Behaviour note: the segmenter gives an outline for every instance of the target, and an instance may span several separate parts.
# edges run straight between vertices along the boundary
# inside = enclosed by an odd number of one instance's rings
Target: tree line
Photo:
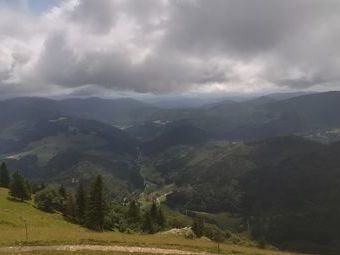
[[[66,218],[73,222],[84,226],[90,229],[98,231],[111,230],[140,232],[141,231],[152,233],[165,229],[167,225],[161,206],[154,202],[150,208],[142,210],[138,201],[133,199],[127,204],[116,203],[112,201],[109,201],[104,191],[104,184],[101,176],[99,174],[94,182],[90,186],[87,190],[82,183],[79,185],[75,192],[67,191],[62,184],[58,189],[51,187],[44,188],[36,193],[35,199],[37,207],[42,210],[49,212],[58,211],[62,212]]]
[[[2,163],[0,167],[0,187],[7,188],[9,188],[11,197],[18,200],[22,201],[31,200],[32,192],[32,188],[30,182],[22,175],[17,171],[10,177],[7,167],[5,163]]]
[[[99,231],[116,229],[120,231],[133,231],[137,232],[142,231],[150,233],[154,233],[163,230],[167,227],[167,221],[160,204],[154,201],[150,208],[141,209],[140,203],[133,198],[129,203],[124,205],[109,201],[104,191],[104,184],[101,176],[99,174],[87,190],[81,183],[75,191],[68,190],[62,185],[55,187],[43,184],[32,184],[18,171],[14,172],[12,176],[10,177],[6,164],[2,163],[0,167],[0,187],[9,188],[9,193],[12,199],[20,201],[28,201],[32,199],[32,194],[35,194],[34,198],[36,207],[41,210],[48,212],[60,212],[69,220],[93,230]]]
[[[42,184],[31,184],[19,171],[15,171],[11,177],[10,176],[6,164],[2,163],[0,167],[0,187],[9,188],[9,193],[11,198],[22,202],[31,200],[34,193],[35,206],[39,209],[48,212],[58,212],[62,213],[64,217],[72,222],[96,231],[113,230],[124,232],[138,232],[155,233],[166,229],[173,224],[169,224],[161,206],[155,199],[151,206],[142,208],[140,204],[136,199],[132,199],[127,203],[123,204],[114,202],[109,200],[104,191],[104,184],[101,176],[99,174],[88,189],[81,182],[75,191],[66,189],[64,185],[56,186]],[[224,239],[225,233],[215,226],[205,226],[204,218],[200,216],[195,216],[191,227],[194,234],[198,237],[207,236],[213,240],[219,242]]]

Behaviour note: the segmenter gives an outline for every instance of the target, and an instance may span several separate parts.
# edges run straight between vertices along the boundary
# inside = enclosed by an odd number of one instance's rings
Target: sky
[[[280,91],[323,91],[340,89],[340,0],[159,0],[0,0],[0,97],[29,96],[100,96],[133,95],[262,94]]]

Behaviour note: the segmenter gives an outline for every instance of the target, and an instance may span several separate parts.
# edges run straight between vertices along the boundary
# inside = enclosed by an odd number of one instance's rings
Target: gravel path
[[[201,252],[196,252],[186,251],[174,249],[152,248],[148,247],[140,247],[118,246],[113,246],[91,245],[57,245],[55,246],[22,246],[4,247],[0,248],[0,253],[19,252],[46,251],[81,251],[85,250],[96,251],[111,251],[115,252],[138,253],[164,254],[193,255],[214,255],[216,254]]]

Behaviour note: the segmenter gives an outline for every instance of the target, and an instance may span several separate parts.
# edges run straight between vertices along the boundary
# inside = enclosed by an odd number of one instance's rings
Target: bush
[[[217,242],[221,242],[225,241],[226,237],[226,233],[222,230],[216,226],[214,225],[206,224],[206,226],[204,228],[203,234],[210,239]]]
[[[196,236],[198,237],[202,237],[204,234],[205,222],[204,218],[198,215],[197,214],[194,218],[192,226],[192,229]]]
[[[170,219],[169,218],[168,223],[171,228],[179,228],[177,229],[183,228],[187,226],[188,226],[188,224],[187,220],[183,220],[181,217],[174,217]]]
[[[45,188],[37,193],[35,199],[36,207],[44,211],[49,212],[59,211],[62,209],[63,205],[63,198],[58,191],[58,190],[51,188]]]

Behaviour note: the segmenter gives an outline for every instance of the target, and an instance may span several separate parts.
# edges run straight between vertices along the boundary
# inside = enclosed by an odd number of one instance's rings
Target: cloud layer
[[[115,0],[67,0],[39,15],[26,10],[0,7],[0,95],[22,95],[93,94],[109,94],[113,91],[127,91],[157,94],[191,92],[257,92],[284,89],[339,89],[340,76],[340,5],[338,0],[276,0],[270,1],[260,0]]]

